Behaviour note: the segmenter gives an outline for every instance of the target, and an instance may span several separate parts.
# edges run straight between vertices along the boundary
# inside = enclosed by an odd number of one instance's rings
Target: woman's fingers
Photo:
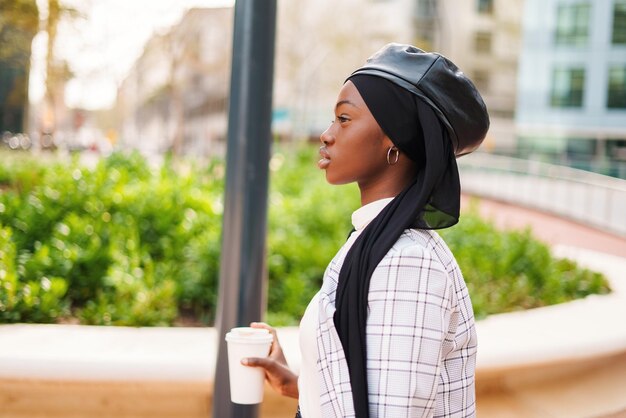
[[[272,351],[276,348],[280,348],[280,346],[275,328],[274,328],[267,324],[263,322],[252,322],[250,325],[251,328],[256,328],[265,329],[269,331],[272,335],[273,336],[272,347]]]
[[[261,358],[252,357],[248,358],[241,358],[241,364],[251,367],[260,367],[265,369],[269,372],[276,368],[275,361],[268,358]]]
[[[298,398],[297,376],[286,366],[270,358],[263,358],[252,357],[248,358],[242,358],[241,363],[246,366],[263,368],[265,371],[266,378],[270,385],[282,395]]]
[[[261,322],[251,322],[250,325],[250,327],[255,328],[261,328],[269,330],[270,332],[273,331],[273,328],[269,325],[267,323]]]
[[[288,367],[286,358],[285,357],[281,346],[278,340],[276,329],[267,324],[263,322],[252,322],[249,327],[255,328],[259,328],[268,330],[272,334],[273,338],[272,344],[270,348],[269,358],[279,363],[283,366]]]
[[[268,330],[274,337],[275,339],[276,337],[276,331],[274,328],[267,324],[263,322],[252,322],[250,325],[251,328],[255,328],[264,329]]]

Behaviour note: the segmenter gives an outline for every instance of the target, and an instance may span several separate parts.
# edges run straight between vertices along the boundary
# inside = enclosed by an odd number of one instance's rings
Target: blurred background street
[[[482,151],[574,167],[622,178],[626,177],[625,91],[626,79],[626,29],[624,3],[619,0],[588,2],[517,0],[502,3],[496,0],[475,0],[458,5],[447,0],[350,0],[336,4],[327,0],[301,3],[279,2],[273,109],[273,133],[278,139],[291,141],[316,140],[331,116],[331,105],[346,75],[386,42],[410,43],[448,56],[471,77],[485,98],[493,122]],[[139,149],[144,154],[158,156],[170,151],[177,155],[204,156],[224,154],[233,23],[232,3],[225,0],[137,1],[6,0],[3,4],[3,40],[0,57],[2,76],[0,132],[5,132],[2,143],[9,148],[92,150],[105,154],[115,147]]]
[[[217,352],[216,323],[223,222],[235,5],[234,0],[0,0],[0,417],[209,417]],[[256,272],[266,289],[267,321],[279,327],[291,366],[299,367],[297,326],[305,306],[318,288],[326,265],[350,229],[350,213],[360,204],[355,186],[330,187],[315,166],[319,137],[333,118],[335,98],[346,77],[375,51],[389,42],[407,43],[446,55],[471,78],[484,97],[491,119],[489,133],[477,153],[458,159],[463,193],[461,222],[441,235],[451,247],[468,283],[482,343],[477,368],[479,416],[499,418],[626,418],[626,242],[626,0],[316,0],[302,1],[278,0],[271,126],[266,271]],[[260,414],[266,418],[293,416],[295,404],[268,392]]]

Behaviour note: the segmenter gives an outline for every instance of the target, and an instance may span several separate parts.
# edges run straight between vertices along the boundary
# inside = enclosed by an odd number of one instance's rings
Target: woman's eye
[[[343,123],[348,121],[350,120],[346,117],[342,116],[337,116],[336,120],[341,123]]]

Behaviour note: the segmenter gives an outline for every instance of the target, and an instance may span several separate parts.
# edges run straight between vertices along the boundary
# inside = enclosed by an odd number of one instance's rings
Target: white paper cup
[[[262,368],[243,366],[240,359],[248,357],[267,357],[269,353],[273,338],[271,333],[265,329],[245,327],[233,328],[225,337],[228,349],[229,374],[230,382],[231,402],[239,404],[257,404],[262,402],[263,398],[264,372]]]

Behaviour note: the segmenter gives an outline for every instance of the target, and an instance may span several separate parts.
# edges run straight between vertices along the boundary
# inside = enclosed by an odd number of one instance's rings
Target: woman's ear
[[[385,134],[383,132],[383,146],[387,149],[391,147],[395,147],[395,145],[391,139]]]

